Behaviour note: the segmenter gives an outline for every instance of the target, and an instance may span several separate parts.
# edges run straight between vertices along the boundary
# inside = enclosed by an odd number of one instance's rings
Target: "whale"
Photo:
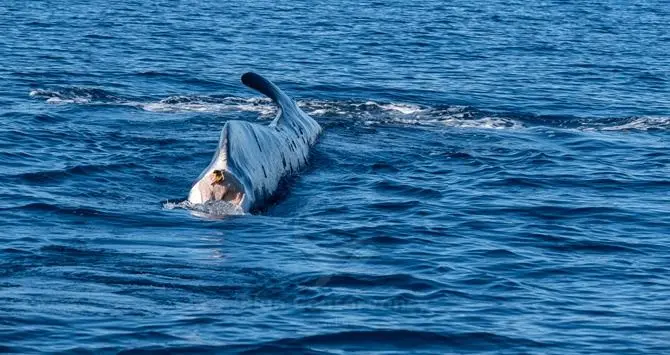
[[[242,83],[268,97],[278,108],[278,113],[268,125],[238,120],[227,121],[222,128],[217,148],[211,161],[194,182],[189,193],[188,202],[194,205],[220,201],[230,203],[240,208],[246,213],[264,208],[276,194],[279,187],[286,177],[296,174],[307,165],[311,148],[315,145],[322,130],[321,126],[311,117],[302,111],[294,101],[273,83],[260,75],[249,71],[241,76]]]

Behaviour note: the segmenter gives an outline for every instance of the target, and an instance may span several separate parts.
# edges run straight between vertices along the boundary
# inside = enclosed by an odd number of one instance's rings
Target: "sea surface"
[[[427,354],[464,353],[513,354],[670,354],[670,5],[667,0],[541,1],[325,1],[117,1],[0,1],[0,353],[188,353]],[[274,204],[254,214],[226,216],[184,208],[190,185],[211,160],[224,122],[239,119],[266,125],[277,112],[272,103],[239,83],[240,74],[253,70],[271,79],[325,128],[305,170],[287,180]]]

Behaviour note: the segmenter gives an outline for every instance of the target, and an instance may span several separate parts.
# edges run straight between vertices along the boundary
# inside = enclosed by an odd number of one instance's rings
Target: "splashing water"
[[[165,202],[163,206],[166,210],[183,209],[191,211],[196,215],[203,217],[215,218],[219,218],[227,216],[237,216],[246,214],[239,206],[226,201],[210,201],[200,204],[192,204],[187,200],[177,202]]]

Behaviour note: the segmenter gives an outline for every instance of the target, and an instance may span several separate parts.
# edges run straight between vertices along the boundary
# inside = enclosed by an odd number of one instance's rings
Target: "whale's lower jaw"
[[[199,182],[196,182],[192,187],[189,193],[188,197],[188,201],[192,204],[200,204],[205,202],[204,197],[203,199],[203,194],[197,186]]]

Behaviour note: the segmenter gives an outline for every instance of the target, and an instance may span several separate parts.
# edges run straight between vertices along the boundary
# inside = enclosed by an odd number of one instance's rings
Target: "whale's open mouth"
[[[206,172],[203,176],[192,188],[189,195],[189,201],[196,203],[204,203],[212,201],[225,201],[240,207],[243,200],[245,192],[243,186],[235,176],[226,170],[213,170],[210,172]]]

